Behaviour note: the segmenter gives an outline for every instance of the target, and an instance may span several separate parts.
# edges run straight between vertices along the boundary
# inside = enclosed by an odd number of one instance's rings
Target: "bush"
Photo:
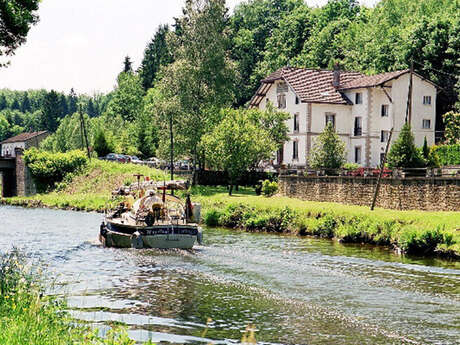
[[[393,144],[388,155],[388,164],[390,168],[417,168],[424,167],[426,164],[419,149],[415,146],[414,137],[409,124],[405,124],[402,128],[400,134],[398,138]]]
[[[456,144],[452,145],[433,146],[431,152],[436,155],[440,165],[442,166],[453,165],[460,165],[460,144]]]
[[[25,152],[24,159],[26,164],[30,170],[38,185],[39,191],[44,191],[49,187],[53,186],[55,183],[60,182],[69,174],[74,173],[79,171],[88,164],[88,159],[83,151],[76,150],[65,153],[52,153],[45,151],[41,151],[35,148],[31,148]]]
[[[262,185],[262,191],[264,195],[269,197],[272,196],[277,193],[278,189],[278,183],[273,181],[274,182],[268,181],[270,180],[265,180]]]
[[[204,223],[208,226],[216,226],[220,225],[219,222],[221,215],[220,211],[219,211],[215,209],[210,209],[204,216]]]
[[[359,164],[355,163],[345,163],[343,167],[344,169],[349,171],[353,171],[359,168],[360,166]]]

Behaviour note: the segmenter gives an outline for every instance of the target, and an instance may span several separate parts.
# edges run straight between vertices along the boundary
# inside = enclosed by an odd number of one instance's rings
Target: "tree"
[[[77,112],[78,110],[77,104],[78,100],[78,96],[77,96],[75,91],[72,87],[68,96],[68,108],[69,114],[73,114]]]
[[[139,76],[133,73],[129,73],[121,72],[117,79],[117,87],[114,91],[111,101],[109,102],[107,111],[111,116],[120,115],[123,119],[123,120],[132,122],[136,120],[142,110],[142,104],[144,92]]]
[[[390,168],[417,168],[424,167],[425,163],[418,148],[415,146],[414,137],[411,130],[410,125],[406,123],[402,128],[398,138],[392,145],[389,152],[387,160]]]
[[[59,112],[60,100],[58,94],[52,89],[45,97],[43,106],[42,121],[42,127],[49,131],[53,132],[57,129],[58,125],[58,120],[60,117],[60,110]]]
[[[142,81],[142,85],[145,91],[154,86],[153,83],[161,67],[169,64],[173,62],[173,55],[170,50],[167,43],[167,36],[170,31],[168,25],[160,25],[158,28],[154,36],[147,46],[144,52],[144,56],[139,71],[139,75]]]
[[[455,144],[460,143],[460,112],[457,112],[451,111],[447,113],[446,112],[443,116],[443,120],[445,125],[445,133],[446,143],[451,145]]]
[[[1,94],[0,97],[0,111],[6,109],[8,106],[6,98],[4,94]]]
[[[131,59],[130,58],[129,56],[126,56],[123,63],[124,65],[123,73],[131,73],[133,72]]]
[[[102,129],[98,129],[95,135],[93,147],[99,157],[101,157],[105,156],[113,151],[113,148],[109,144],[106,139],[104,132]]]
[[[91,97],[88,101],[86,109],[86,112],[90,117],[94,117],[98,115],[93,102],[92,98]]]
[[[426,136],[424,138],[424,143],[422,149],[422,154],[424,159],[428,162],[430,158],[429,156],[430,154],[430,150],[428,146]]]
[[[242,109],[238,110],[230,109],[223,109],[221,115],[222,121],[215,127],[213,131],[203,137],[203,142],[208,160],[212,167],[226,171],[228,173],[230,185],[229,191],[229,195],[232,195],[233,187],[241,176],[245,172],[259,160],[269,158],[277,148],[277,144],[270,136],[260,123],[255,123],[253,114],[249,115],[249,111]]]
[[[20,107],[21,112],[25,113],[31,110],[29,97],[27,92],[25,92],[22,98],[21,104]]]
[[[227,54],[229,43],[226,27],[228,19],[224,0],[187,0],[184,10],[184,16],[180,18],[181,36],[174,35],[170,38],[175,56],[175,62],[163,68],[158,86],[160,93],[164,95],[163,99],[175,99],[174,103],[178,104],[180,109],[179,114],[183,115],[178,122],[179,130],[184,141],[183,146],[188,148],[189,155],[193,157],[195,172],[195,164],[199,162],[204,165],[203,151],[199,145],[203,134],[208,130],[212,129],[219,119],[217,109],[230,105],[234,99],[235,69]]]
[[[30,27],[38,22],[38,17],[36,14],[40,0],[29,0],[25,1],[13,0],[2,0],[0,3],[0,56],[11,56],[18,47],[26,41],[26,37],[29,31]]]
[[[64,94],[61,94],[60,97],[60,109],[61,113],[60,117],[62,118],[68,115],[69,114],[69,110],[66,97]]]
[[[346,154],[345,143],[340,139],[331,123],[329,123],[324,130],[315,141],[308,160],[311,167],[317,169],[321,168],[332,169],[340,169],[346,161]]]
[[[17,98],[14,98],[14,99],[10,107],[11,109],[16,110],[20,110],[20,106],[19,102]]]

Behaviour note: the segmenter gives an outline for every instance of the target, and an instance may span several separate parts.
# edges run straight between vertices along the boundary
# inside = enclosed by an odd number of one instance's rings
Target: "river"
[[[97,214],[41,209],[28,209],[0,206],[0,252],[16,246],[28,254],[32,260],[43,262],[52,276],[58,291],[67,295],[70,311],[76,319],[99,328],[103,334],[114,322],[128,325],[130,337],[138,341],[152,340],[163,344],[236,344],[249,325],[254,325],[257,341],[264,344],[460,344],[460,264],[443,260],[400,257],[388,249],[362,245],[344,245],[328,240],[248,233],[219,229],[205,229],[205,245],[196,247],[194,251],[127,250],[102,248],[97,239],[101,215]]]

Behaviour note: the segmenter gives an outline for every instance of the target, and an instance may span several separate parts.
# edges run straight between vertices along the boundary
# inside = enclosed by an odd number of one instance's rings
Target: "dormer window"
[[[355,104],[362,104],[362,93],[356,93],[355,96]]]
[[[426,105],[431,105],[431,96],[423,96],[423,104]]]

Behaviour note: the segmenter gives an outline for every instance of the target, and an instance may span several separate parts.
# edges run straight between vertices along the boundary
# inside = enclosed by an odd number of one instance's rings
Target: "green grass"
[[[251,189],[242,189],[229,198],[226,188],[197,187],[192,190],[193,200],[201,203],[204,210],[204,219],[209,225],[218,226],[226,226],[254,231],[283,232],[318,236],[328,238],[335,237],[344,242],[362,242],[395,246],[405,252],[421,254],[440,254],[460,257],[460,212],[399,211],[395,210],[379,209],[372,211],[367,207],[347,205],[333,203],[305,201],[297,199],[277,196],[269,198],[255,195]]]
[[[45,277],[39,271],[39,267],[29,265],[22,254],[16,250],[0,255],[0,345],[65,345],[69,344],[108,345],[132,345],[136,343],[128,337],[126,330],[117,328],[113,328],[104,340],[97,335],[97,330],[92,330],[86,327],[77,325],[65,310],[67,306],[63,299],[45,295]]]
[[[114,206],[118,202],[112,199],[112,191],[123,185],[129,184],[138,180],[132,174],[141,174],[149,177],[153,180],[163,180],[165,173],[160,170],[150,168],[146,166],[131,164],[123,164],[93,159],[82,173],[72,176],[68,176],[65,181],[57,185],[57,190],[44,194],[38,194],[31,197],[17,197],[5,199],[5,203],[13,205],[38,207],[36,206],[41,206],[54,208],[67,209],[90,211],[103,211]]]

